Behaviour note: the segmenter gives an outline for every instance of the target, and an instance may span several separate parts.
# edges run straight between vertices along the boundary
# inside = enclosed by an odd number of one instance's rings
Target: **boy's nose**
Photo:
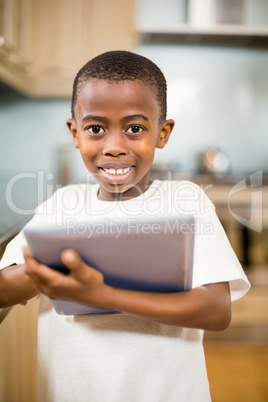
[[[102,153],[105,155],[109,155],[113,156],[124,155],[128,154],[127,142],[125,137],[123,134],[119,133],[109,133],[106,137]]]

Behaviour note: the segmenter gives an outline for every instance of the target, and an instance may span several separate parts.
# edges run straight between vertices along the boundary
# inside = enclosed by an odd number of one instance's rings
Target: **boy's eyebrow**
[[[124,117],[122,120],[126,120],[138,118],[142,119],[146,121],[150,121],[149,120],[145,115],[141,114],[132,114],[134,115],[129,115]]]
[[[83,116],[82,121],[85,122],[89,120],[94,120],[102,122],[109,120],[105,117],[94,115],[88,115],[84,117]],[[128,120],[137,118],[141,119],[145,121],[149,121],[149,120],[145,115],[141,114],[135,114],[131,115],[128,115],[122,118],[121,120]]]
[[[90,120],[95,120],[100,121],[102,122],[107,120],[107,118],[99,116],[92,115],[88,115],[82,118],[82,122],[84,122]]]

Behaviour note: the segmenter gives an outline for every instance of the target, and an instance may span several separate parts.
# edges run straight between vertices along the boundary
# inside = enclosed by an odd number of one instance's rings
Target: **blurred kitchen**
[[[268,0],[12,0],[0,0],[0,136],[1,140],[0,203],[0,240],[2,253],[7,242],[32,215],[36,206],[56,190],[57,186],[91,180],[84,167],[67,131],[65,121],[70,115],[70,99],[73,79],[79,68],[92,57],[107,50],[124,49],[137,52],[155,61],[164,72],[168,83],[168,117],[176,120],[176,126],[166,149],[157,151],[151,177],[192,180],[201,185],[213,201],[231,242],[252,283],[252,289],[247,296],[233,304],[233,319],[231,327],[221,333],[207,333],[204,338],[213,402],[263,402],[268,400],[267,372],[268,368],[268,192]],[[36,317],[38,301],[26,307],[15,306],[0,324],[0,400],[7,402],[37,401],[35,378]],[[9,311],[0,311],[0,321]]]

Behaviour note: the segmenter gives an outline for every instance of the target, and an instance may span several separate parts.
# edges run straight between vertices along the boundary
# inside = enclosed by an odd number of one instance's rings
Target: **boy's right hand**
[[[23,250],[25,258],[26,268],[26,273],[31,279],[39,290],[50,298],[73,301],[91,305],[93,306],[102,307],[109,292],[109,286],[105,284],[103,276],[100,272],[86,264],[81,258],[78,253],[71,249],[67,249],[62,252],[62,261],[70,270],[70,275],[63,275],[62,273],[52,269],[36,261],[31,254],[28,248],[24,246]]]

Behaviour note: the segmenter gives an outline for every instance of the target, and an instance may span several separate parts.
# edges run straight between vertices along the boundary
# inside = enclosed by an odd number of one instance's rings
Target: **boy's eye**
[[[96,125],[94,125],[87,127],[86,130],[91,133],[93,134],[97,134],[104,133],[104,129],[100,126]]]
[[[143,131],[143,128],[141,126],[135,125],[133,125],[131,126],[127,129],[128,134],[129,133],[130,133],[134,134],[139,133]]]

